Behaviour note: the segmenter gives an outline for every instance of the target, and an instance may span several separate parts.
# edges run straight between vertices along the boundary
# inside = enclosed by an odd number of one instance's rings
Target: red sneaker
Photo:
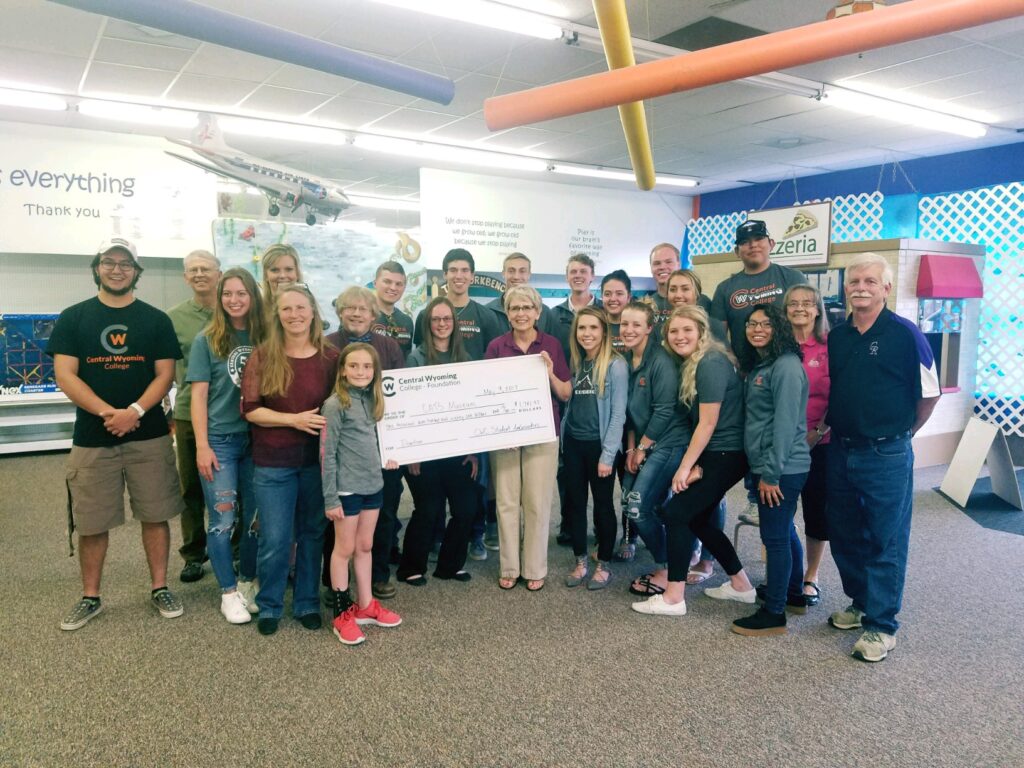
[[[377,599],[372,599],[365,609],[357,606],[353,606],[352,611],[354,612],[355,622],[359,625],[375,625],[383,627],[396,627],[402,623],[402,618],[395,612],[383,607]]]
[[[352,606],[336,618],[333,622],[333,631],[341,643],[348,645],[357,645],[361,643],[365,640],[365,635],[359,627],[355,618],[356,607]]]

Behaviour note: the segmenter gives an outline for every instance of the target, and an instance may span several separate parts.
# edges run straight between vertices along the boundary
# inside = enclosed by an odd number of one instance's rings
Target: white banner
[[[385,416],[377,425],[382,466],[390,459],[401,465],[454,456],[556,441],[549,384],[546,366],[539,355],[384,371],[382,380],[385,399]]]
[[[564,273],[569,255],[584,252],[596,261],[598,276],[621,267],[630,274],[650,275],[649,252],[653,246],[664,241],[679,246],[692,212],[692,197],[486,176],[424,168],[420,172],[421,228],[427,267],[438,268],[445,253],[453,247],[464,247],[473,254],[478,271],[501,271],[503,258],[511,252],[524,252],[532,261],[532,273]]]
[[[769,209],[750,213],[747,218],[764,220],[775,244],[770,256],[773,263],[788,265],[826,264],[828,260],[831,231],[831,201],[809,204],[777,209]]]
[[[0,143],[0,253],[93,254],[100,242],[116,234],[133,241],[141,257],[181,258],[195,248],[211,248],[211,223],[216,215],[216,194],[213,176],[163,154],[169,144],[158,138],[2,122],[0,129],[5,139]]]

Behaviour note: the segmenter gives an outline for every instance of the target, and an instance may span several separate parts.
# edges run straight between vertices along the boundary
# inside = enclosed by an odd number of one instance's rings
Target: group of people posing
[[[487,306],[469,298],[476,265],[470,252],[455,248],[444,256],[445,295],[431,300],[414,321],[397,307],[406,286],[403,266],[391,260],[378,268],[373,291],[353,285],[333,301],[341,328],[328,336],[294,248],[275,244],[262,255],[262,286],[243,268],[221,271],[212,253],[194,251],[184,262],[193,298],[163,314],[131,296],[142,269],[130,242],[103,243],[92,265],[99,296],[63,312],[49,343],[59,383],[79,409],[68,475],[69,523],[78,530],[84,594],[60,626],[76,630],[100,611],[99,583],[108,530],[124,521],[123,501],[108,486],[128,487],[153,579],[153,602],[164,617],[182,614],[181,601],[166,587],[168,520],[182,511],[184,582],[200,579],[207,556],[221,589],[221,612],[232,623],[256,622],[265,636],[277,632],[289,580],[293,586],[292,613],[305,629],[321,628],[320,584],[329,589],[335,635],[344,644],[362,643],[366,624],[393,628],[403,620],[379,601],[395,596],[391,565],[399,582],[423,587],[432,550],[437,558],[433,578],[468,582],[467,557],[486,559],[488,546],[499,550],[499,588],[538,591],[547,584],[550,515],[557,487],[562,517],[558,541],[572,546],[576,561],[564,585],[602,591],[612,582],[612,559],[632,560],[642,539],[655,565],[629,585],[639,614],[685,615],[685,587],[706,581],[716,560],[729,579],[705,595],[760,606],[732,623],[733,632],[754,636],[786,633],[786,613],[804,613],[822,599],[816,572],[828,540],[852,604],[829,617],[833,627],[865,629],[852,655],[875,662],[893,648],[905,568],[912,488],[910,434],[923,424],[938,396],[930,354],[917,329],[883,307],[893,279],[886,260],[868,253],[845,266],[851,320],[830,335],[821,295],[795,270],[770,263],[772,241],[762,221],[748,220],[736,230],[736,251],[744,269],[721,283],[709,301],[694,270],[680,269],[678,249],[661,243],[649,255],[657,291],[637,300],[622,269],[603,276],[600,298],[591,291],[595,263],[582,253],[568,259],[569,298],[551,309],[530,284],[530,260],[519,252],[504,259],[505,294]],[[557,441],[399,466],[380,460],[375,426],[384,417],[381,370],[538,354],[546,364]],[[743,479],[766,551],[766,583],[755,588],[724,532],[724,495]],[[158,405],[171,384],[176,360],[179,385],[174,417],[180,475],[167,473],[170,442]],[[405,480],[414,509],[399,549],[397,510]],[[793,520],[802,498],[808,563]],[[887,406],[866,410],[868,390],[884,390]],[[596,551],[588,552],[588,496],[592,501]],[[616,478],[621,486],[622,541],[613,501]]]

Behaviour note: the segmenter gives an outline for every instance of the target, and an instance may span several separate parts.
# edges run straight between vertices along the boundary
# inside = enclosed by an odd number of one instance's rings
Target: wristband
[[[140,419],[145,415],[146,411],[138,402],[132,402],[128,407],[135,411]]]

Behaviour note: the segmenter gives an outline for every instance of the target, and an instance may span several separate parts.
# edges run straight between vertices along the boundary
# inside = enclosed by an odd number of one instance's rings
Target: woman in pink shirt
[[[829,428],[826,423],[830,384],[826,338],[829,328],[820,293],[813,287],[805,284],[789,288],[783,299],[787,317],[803,354],[803,364],[809,383],[807,410],[807,440],[811,450],[811,467],[801,495],[806,542],[807,563],[802,590],[809,606],[820,603],[820,589],[817,583],[819,566],[828,540],[825,513],[827,448],[829,440]]]

